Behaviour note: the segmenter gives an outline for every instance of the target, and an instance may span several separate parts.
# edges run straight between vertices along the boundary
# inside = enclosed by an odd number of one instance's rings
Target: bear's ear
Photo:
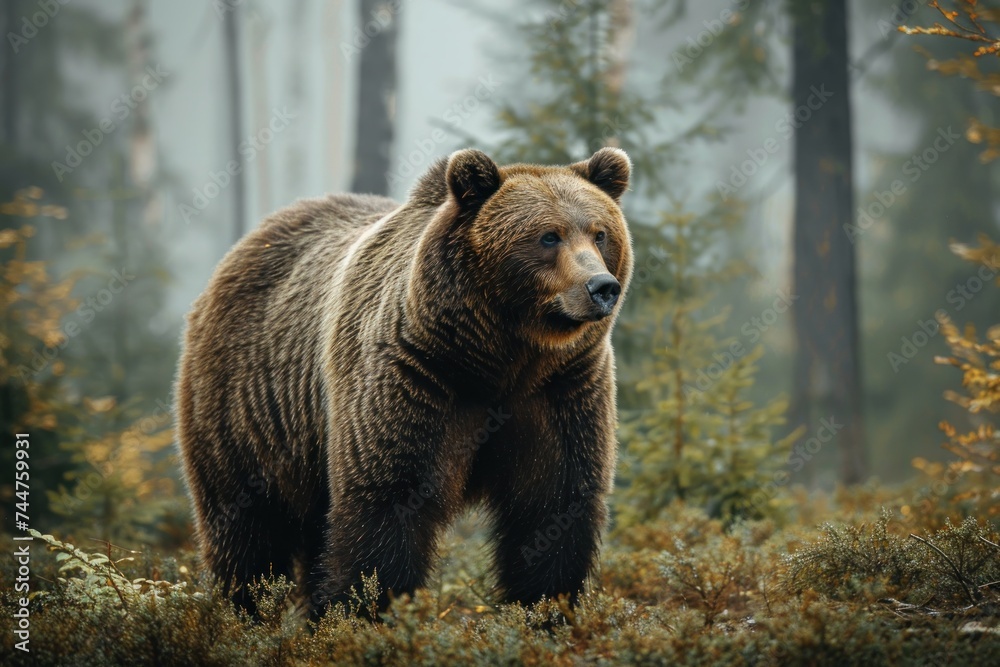
[[[595,152],[589,160],[572,164],[570,168],[602,190],[612,198],[615,202],[619,202],[622,195],[628,187],[631,173],[631,161],[627,154],[622,149],[611,147],[604,147]]]
[[[462,211],[476,210],[499,189],[501,182],[499,168],[484,152],[473,149],[463,149],[455,152],[449,157],[446,172],[446,180],[449,189]]]

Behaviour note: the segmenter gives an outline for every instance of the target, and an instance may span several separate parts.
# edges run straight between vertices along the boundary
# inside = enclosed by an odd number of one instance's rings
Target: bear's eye
[[[598,244],[602,244],[606,239],[606,232],[600,230],[595,236],[595,242]]]
[[[548,232],[541,237],[540,241],[542,246],[547,247],[553,247],[559,243],[561,239],[557,233],[553,232]]]

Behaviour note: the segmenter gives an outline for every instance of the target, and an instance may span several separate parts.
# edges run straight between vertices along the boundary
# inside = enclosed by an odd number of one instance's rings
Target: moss
[[[396,600],[376,624],[356,615],[372,592],[360,591],[351,609],[333,608],[315,625],[296,610],[294,587],[284,579],[263,582],[256,591],[260,613],[257,621],[238,614],[198,572],[191,553],[179,552],[167,558],[145,555],[114,559],[50,540],[50,551],[43,553],[36,539],[31,567],[42,588],[31,597],[31,655],[13,650],[13,635],[5,633],[0,649],[0,663],[43,665],[290,665],[589,664],[700,665],[987,664],[1000,662],[1000,589],[991,583],[1000,579],[1000,539],[993,525],[972,519],[935,529],[901,521],[902,515],[854,503],[849,512],[876,519],[810,528],[799,524],[779,529],[770,521],[736,523],[728,527],[699,510],[675,503],[669,510],[671,519],[609,534],[601,569],[576,608],[552,599],[529,608],[493,605],[477,575],[486,569],[481,541],[467,539],[465,524],[445,543],[443,564],[432,587]],[[8,619],[17,603],[11,590],[0,591],[0,605]],[[827,508],[826,518],[845,514],[834,498],[815,504]],[[13,580],[10,559],[2,564],[4,581]],[[976,589],[974,605],[964,589]],[[908,537],[912,531],[929,544]]]

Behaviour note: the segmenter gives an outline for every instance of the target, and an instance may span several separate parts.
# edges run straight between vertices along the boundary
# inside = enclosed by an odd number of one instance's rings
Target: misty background
[[[58,395],[87,409],[66,419],[56,407],[38,424],[49,430],[44,488],[57,494],[64,477],[96,456],[75,447],[151,414],[150,433],[168,427],[170,394],[185,314],[225,252],[264,216],[301,198],[355,190],[383,192],[400,201],[430,162],[461,147],[479,147],[502,161],[582,161],[603,142],[625,147],[636,160],[638,179],[625,201],[645,277],[631,290],[628,313],[616,334],[622,415],[627,421],[658,413],[647,385],[653,358],[671,347],[655,333],[679,318],[662,310],[676,292],[677,236],[661,216],[686,216],[685,229],[713,230],[690,263],[713,287],[695,309],[698,322],[727,315],[688,380],[724,360],[729,341],[762,346],[749,396],[760,403],[784,395],[796,406],[794,309],[769,312],[781,295],[794,295],[795,143],[787,121],[793,113],[793,17],[779,2],[522,2],[263,0],[90,1],[9,0],[4,6],[2,165],[3,229],[15,230],[32,217],[28,258],[43,263],[49,280],[79,279],[58,298],[73,301],[10,366],[25,369],[41,389],[5,388],[5,408],[16,415]],[[936,20],[924,2],[849,2],[848,25],[854,212],[844,224],[858,264],[842,274],[856,288],[858,387],[864,434],[855,440],[868,459],[857,477],[838,473],[837,453],[826,447],[795,481],[828,488],[838,481],[901,481],[913,475],[913,458],[944,459],[938,422],[962,413],[940,397],[960,380],[933,360],[946,346],[927,324],[942,309],[961,324],[993,325],[1000,301],[987,279],[967,297],[955,295],[977,272],[948,249],[951,242],[972,243],[981,232],[996,237],[1000,221],[999,173],[970,127],[970,118],[997,124],[997,99],[958,76],[933,76],[935,64],[968,49],[954,42],[926,43],[902,36],[895,27]],[[565,139],[566,126],[584,115],[588,97],[557,92],[589,63],[556,39],[563,23],[587,30],[582,18],[593,15],[599,57],[608,63],[602,84],[617,104],[585,142]],[[177,480],[176,463],[166,435],[147,451],[144,476]],[[802,424],[774,421],[775,439],[800,425],[812,434],[824,408],[821,400]],[[925,154],[941,136],[932,165],[913,172],[913,157]],[[737,172],[754,156],[766,155],[741,184]],[[884,206],[894,180],[903,186]],[[120,294],[110,289],[114,279],[127,283]]]
[[[170,174],[175,187],[162,190],[160,220],[172,275],[163,317],[176,321],[204,286],[216,262],[232,244],[233,202],[229,192],[216,198],[189,223],[179,211],[232,159],[228,137],[231,127],[226,95],[224,16],[234,9],[240,10],[244,135],[248,138],[267,125],[276,110],[288,110],[295,118],[255,159],[243,162],[247,174],[246,215],[252,224],[296,199],[350,190],[357,114],[358,63],[367,37],[358,2],[298,0],[294,2],[178,0],[174,2],[146,2],[139,29],[151,47],[147,61],[168,73],[148,98],[156,168]],[[488,141],[493,119],[489,104],[469,102],[482,78],[498,82],[496,94],[515,98],[524,81],[509,65],[515,44],[505,48],[504,25],[531,9],[528,2],[501,0],[480,11],[448,0],[423,0],[402,5],[392,18],[398,22],[398,85],[392,110],[396,133],[391,164],[399,174],[390,186],[390,196],[402,201],[415,178],[435,159],[467,145],[452,133],[441,143],[430,138],[435,129],[448,128]],[[878,173],[882,155],[916,149],[920,120],[892,103],[875,80],[893,64],[880,52],[869,82],[856,82],[857,189],[864,193]],[[770,280],[787,283],[791,203],[790,145],[785,145],[753,185],[769,185],[753,211],[763,235],[750,251]],[[746,100],[746,110],[733,120],[734,132],[725,143],[694,157],[686,185],[692,199],[715,191],[716,182],[758,137],[774,134],[773,124],[787,112],[787,99],[763,96]],[[700,32],[733,2],[692,2],[683,18],[668,30],[640,20],[635,27],[628,76],[635,86],[656,85],[657,73]],[[73,88],[72,103],[95,120],[111,116],[110,103],[130,90],[127,74],[81,56],[80,49],[64,44],[57,55]],[[891,51],[898,38],[878,23],[892,20],[894,2],[877,12],[854,12],[851,51],[856,57],[881,44]],[[123,28],[136,3],[97,1],[67,5]],[[107,159],[105,146],[84,167],[100,188],[97,162]],[[681,108],[668,113],[678,129],[698,119]],[[777,49],[784,41],[780,27],[762,24],[754,28],[773,37]],[[18,60],[49,45],[28,44]],[[70,140],[51,156],[63,163]],[[787,78],[787,61],[774,74]]]

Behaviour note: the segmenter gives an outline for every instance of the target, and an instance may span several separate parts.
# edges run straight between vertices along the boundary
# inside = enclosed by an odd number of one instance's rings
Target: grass
[[[474,516],[463,520],[444,540],[439,567],[430,588],[396,600],[376,625],[336,607],[315,625],[297,611],[295,587],[283,580],[265,582],[259,587],[260,621],[253,622],[236,612],[199,570],[192,551],[133,553],[94,542],[82,550],[50,537],[36,539],[32,546],[31,654],[14,650],[15,635],[7,631],[0,646],[0,663],[7,665],[343,665],[386,664],[577,665],[581,664],[814,665],[874,664],[913,665],[1000,664],[1000,539],[995,524],[949,515],[946,507],[913,520],[893,504],[898,493],[860,489],[828,496],[797,498],[798,514],[781,527],[768,520],[724,526],[699,510],[675,504],[657,521],[609,532],[600,569],[577,608],[555,599],[530,607],[496,605],[491,598],[482,542]],[[11,619],[19,597],[6,582],[0,594],[5,617]],[[4,560],[3,582],[14,581],[15,563]],[[376,590],[359,593],[356,605],[367,605]]]

